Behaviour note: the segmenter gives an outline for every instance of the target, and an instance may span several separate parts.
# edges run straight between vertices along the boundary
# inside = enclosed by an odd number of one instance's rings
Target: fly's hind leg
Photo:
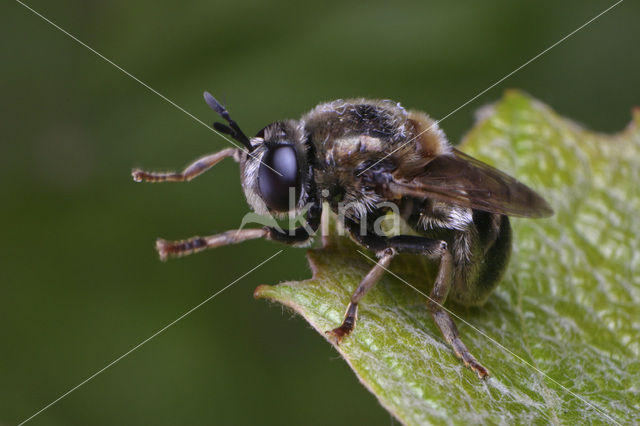
[[[457,357],[459,358],[481,378],[486,378],[489,374],[488,370],[480,364],[470,352],[460,338],[458,330],[455,324],[447,311],[442,306],[446,299],[451,287],[453,272],[453,259],[445,241],[441,243],[439,250],[440,262],[439,268],[435,282],[427,304],[433,319],[438,327],[441,331],[445,339],[452,347]]]

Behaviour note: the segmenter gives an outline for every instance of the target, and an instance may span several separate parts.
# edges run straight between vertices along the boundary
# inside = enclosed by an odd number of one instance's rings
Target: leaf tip
[[[639,127],[640,127],[640,106],[634,106],[632,109],[632,123]]]
[[[254,299],[256,299],[269,298],[273,286],[264,284],[260,284],[262,285],[257,286],[254,291],[253,294]]]
[[[509,88],[504,90],[504,95],[502,95],[506,98],[513,97],[528,97],[526,93],[520,89],[513,88]]]

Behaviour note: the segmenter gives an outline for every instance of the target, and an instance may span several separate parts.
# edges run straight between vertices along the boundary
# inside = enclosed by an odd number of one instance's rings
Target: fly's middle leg
[[[369,272],[359,284],[352,295],[342,323],[339,327],[327,332],[327,334],[337,342],[339,342],[353,331],[357,319],[358,303],[364,296],[378,281],[388,267],[391,261],[396,254],[395,250],[388,248],[378,253],[379,261]]]

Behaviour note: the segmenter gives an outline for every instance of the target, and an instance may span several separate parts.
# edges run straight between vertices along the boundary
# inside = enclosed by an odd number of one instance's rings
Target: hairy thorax
[[[335,211],[339,203],[357,205],[352,216],[357,217],[372,210],[377,202],[382,201],[381,195],[385,192],[377,186],[377,181],[399,169],[422,166],[448,146],[437,126],[424,114],[407,111],[397,103],[381,100],[354,99],[335,101],[319,105],[302,118],[309,142],[316,155],[315,182]]]

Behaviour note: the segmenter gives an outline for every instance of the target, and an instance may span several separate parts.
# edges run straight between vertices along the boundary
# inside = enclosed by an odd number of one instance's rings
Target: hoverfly
[[[240,164],[242,187],[249,205],[257,213],[281,216],[292,211],[305,213],[306,225],[288,230],[268,227],[230,231],[215,235],[170,242],[158,238],[156,247],[161,258],[182,256],[207,249],[258,238],[263,238],[297,246],[308,245],[319,227],[323,201],[334,211],[346,202],[356,206],[345,219],[345,227],[352,239],[362,246],[375,252],[379,261],[362,280],[352,295],[341,325],[327,333],[338,342],[351,333],[355,326],[359,302],[379,279],[394,257],[401,253],[421,254],[440,263],[427,306],[435,322],[458,357],[482,378],[489,373],[472,355],[460,338],[457,328],[442,305],[447,299],[466,306],[482,305],[498,283],[508,263],[511,249],[511,230],[508,216],[527,217],[546,217],[553,211],[544,199],[516,179],[453,148],[436,122],[422,112],[406,110],[398,104],[387,100],[353,99],[322,103],[297,120],[276,121],[263,128],[252,138],[247,137],[225,108],[206,91],[205,100],[228,124],[214,123],[214,128],[241,143],[245,149],[230,148],[199,158],[180,173],[157,173],[134,169],[132,175],[136,182],[189,181],[206,171],[224,158],[231,157]],[[392,203],[406,222],[418,235],[382,235],[362,224],[365,217],[380,218],[388,213],[389,207],[378,207],[381,203],[387,206]]]

